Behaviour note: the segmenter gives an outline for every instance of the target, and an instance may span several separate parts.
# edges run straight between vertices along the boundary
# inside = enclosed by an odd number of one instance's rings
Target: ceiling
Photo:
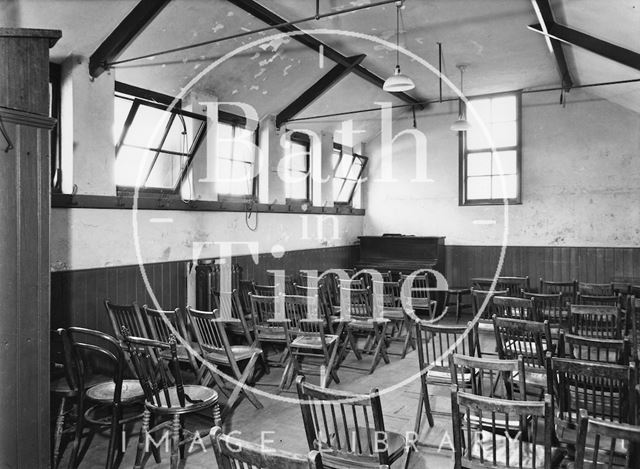
[[[172,95],[186,91],[185,87],[216,96],[219,100],[250,103],[261,115],[276,114],[336,64],[325,58],[322,65],[317,53],[291,38],[261,40],[278,32],[272,31],[169,54],[155,54],[163,50],[261,28],[266,25],[225,0],[172,0],[122,54],[120,60],[150,54],[155,56],[115,66],[114,71],[117,80]],[[406,0],[401,31],[401,46],[438,68],[438,43],[442,44],[444,61],[443,71],[457,87],[461,81],[455,65],[468,64],[464,79],[464,92],[473,95],[526,88],[558,86],[560,82],[555,61],[542,36],[527,29],[527,25],[538,22],[530,0]],[[71,55],[89,56],[138,2],[129,0],[3,0],[0,20],[9,26],[62,29],[63,37],[52,50],[53,60],[59,62]],[[395,62],[395,51],[374,40],[379,39],[395,41],[395,6],[390,4],[298,25],[346,56],[367,54],[361,65],[383,78],[391,74]],[[640,53],[640,0],[550,0],[557,22]],[[303,117],[373,107],[380,101],[399,105],[401,101],[351,73],[299,115]],[[574,83],[580,84],[640,78],[640,72],[574,46],[563,45]],[[421,100],[438,99],[438,79],[434,73],[410,56],[400,56],[401,69],[413,78],[417,86],[410,94]],[[640,83],[588,89],[601,97],[640,112]],[[315,10],[315,0],[261,0],[262,4],[288,20],[311,16]],[[377,113],[354,115],[354,128],[365,131],[356,136],[365,141],[378,132]],[[329,12],[372,3],[376,0],[321,0],[321,12]],[[311,129],[335,130],[344,117],[314,120]],[[210,65],[226,54],[235,54],[214,67]],[[318,29],[340,30],[347,33],[321,34]],[[442,93],[447,98],[455,95],[445,84]],[[350,36],[354,32],[372,36],[372,40]]]

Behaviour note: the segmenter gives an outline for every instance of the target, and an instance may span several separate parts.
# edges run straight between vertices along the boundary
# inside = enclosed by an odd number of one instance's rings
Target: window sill
[[[247,201],[207,201],[197,200],[184,202],[179,197],[166,195],[154,197],[147,194],[137,198],[137,210],[166,210],[220,212],[245,212],[247,208]],[[115,196],[51,194],[51,208],[58,208],[119,209],[133,209],[134,198],[130,196]],[[304,211],[299,204],[268,204],[254,203],[252,208],[253,212],[267,213],[318,214],[347,215],[357,215],[361,216],[365,214],[365,210],[339,206],[333,207],[322,207],[310,206]]]

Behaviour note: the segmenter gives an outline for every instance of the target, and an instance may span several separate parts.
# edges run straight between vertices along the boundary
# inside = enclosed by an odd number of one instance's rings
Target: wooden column
[[[48,467],[50,458],[49,451],[50,418],[49,399],[49,327],[50,281],[49,248],[50,179],[49,132],[55,121],[49,117],[48,69],[49,49],[61,35],[60,31],[25,29],[0,29],[0,122],[7,137],[0,133],[0,369],[0,467]]]

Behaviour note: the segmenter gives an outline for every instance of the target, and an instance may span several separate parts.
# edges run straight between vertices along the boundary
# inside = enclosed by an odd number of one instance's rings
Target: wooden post
[[[49,335],[50,276],[49,255],[50,174],[49,133],[55,121],[49,117],[49,97],[48,84],[49,50],[61,35],[60,31],[0,28],[0,123],[3,131],[0,136],[0,315],[0,467],[48,467],[50,458]]]

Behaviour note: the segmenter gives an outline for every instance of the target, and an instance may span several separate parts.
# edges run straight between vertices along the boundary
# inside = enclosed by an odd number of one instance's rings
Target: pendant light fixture
[[[408,76],[402,73],[399,64],[399,40],[400,18],[400,10],[403,4],[403,1],[396,1],[396,64],[394,74],[385,80],[383,86],[383,90],[389,92],[401,92],[410,90],[416,87],[412,79]]]
[[[462,99],[459,98],[458,103],[459,107],[459,111],[458,118],[451,126],[451,130],[456,132],[467,131],[471,129],[471,124],[467,120],[465,116],[463,102],[462,104]],[[460,84],[461,82],[460,91],[463,96],[463,73],[466,68],[466,65],[457,65],[457,67],[460,71],[460,77],[461,75]]]

